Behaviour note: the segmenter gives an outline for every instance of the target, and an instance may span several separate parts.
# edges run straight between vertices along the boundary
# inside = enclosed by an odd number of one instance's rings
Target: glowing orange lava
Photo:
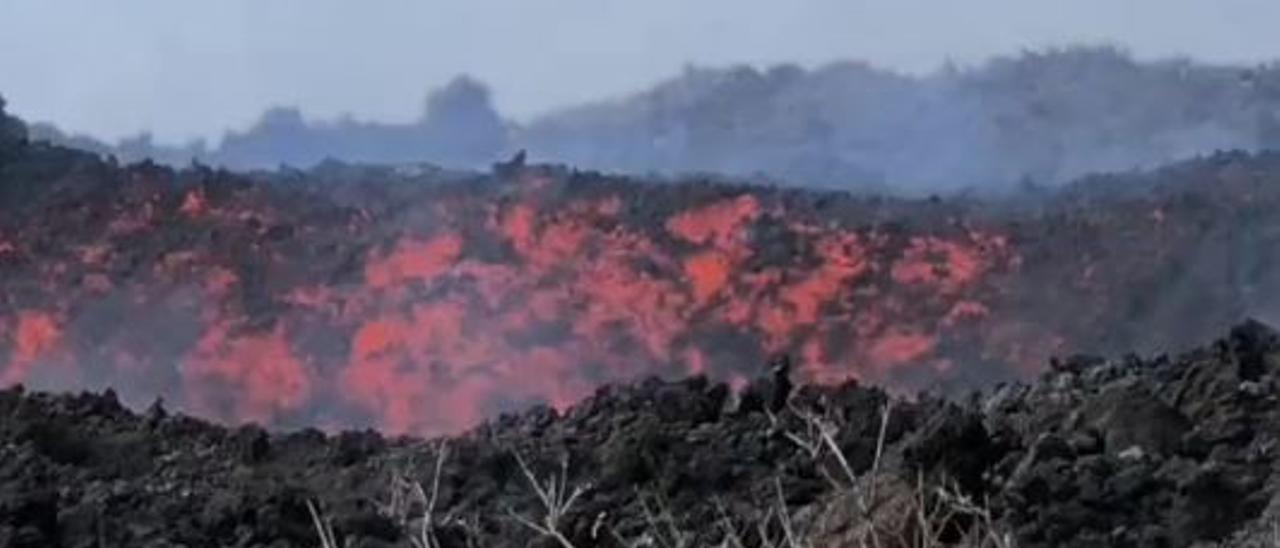
[[[28,375],[30,370],[39,360],[59,351],[63,336],[62,330],[54,316],[48,312],[36,311],[23,311],[17,314],[17,324],[13,334],[14,347],[9,363],[0,374],[0,383],[9,384],[20,382]]]
[[[749,189],[633,216],[630,196],[605,190],[567,195],[555,179],[535,179],[490,193],[431,193],[400,216],[379,213],[373,206],[293,208],[254,188],[228,198],[198,189],[167,196],[139,191],[125,202],[102,205],[101,230],[87,231],[72,254],[37,263],[48,311],[0,312],[1,383],[21,382],[52,355],[94,370],[94,377],[112,382],[154,385],[169,399],[207,416],[266,422],[371,423],[392,432],[439,433],[465,429],[500,411],[539,401],[563,408],[604,384],[655,374],[671,377],[698,373],[736,382],[761,374],[768,354],[792,353],[807,379],[831,383],[851,377],[886,383],[897,366],[926,365],[945,373],[954,363],[938,349],[952,340],[989,341],[1001,358],[1013,348],[1008,342],[981,338],[983,324],[991,320],[991,276],[1016,268],[1018,256],[1002,236],[965,227],[901,230],[851,223],[818,222],[792,213],[784,202]],[[86,308],[106,318],[69,327],[65,319]]]

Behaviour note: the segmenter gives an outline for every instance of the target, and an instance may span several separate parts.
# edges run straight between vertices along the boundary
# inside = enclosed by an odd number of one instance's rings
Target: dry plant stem
[[[939,484],[927,483],[922,473],[918,475],[909,506],[902,515],[915,523],[911,538],[882,539],[889,532],[880,529],[875,508],[879,506],[878,482],[885,455],[889,423],[892,417],[893,401],[886,401],[882,409],[873,461],[867,477],[857,477],[835,440],[836,426],[811,412],[792,407],[792,411],[806,422],[804,433],[784,432],[785,436],[814,459],[819,459],[824,448],[832,453],[844,472],[848,482],[838,482],[822,467],[818,468],[838,491],[851,493],[864,521],[852,541],[863,548],[880,548],[885,540],[895,540],[896,544],[916,548],[931,548],[942,545],[940,538],[948,524],[960,515],[975,518],[975,523],[959,545],[976,548],[1013,548],[1015,544],[1010,534],[1001,531],[986,503],[979,504],[953,484],[943,481]],[[784,544],[780,544],[767,536],[767,527],[759,526],[760,545],[766,547],[809,548],[814,540],[797,534],[789,522],[780,482],[775,479]],[[726,539],[722,546],[745,546],[720,506]],[[770,509],[767,521],[775,515]]]
[[[391,519],[396,520],[403,527],[407,521],[407,516],[404,485],[405,481],[398,471],[392,474],[389,483],[390,500],[385,504],[379,504],[379,513]]]
[[[937,497],[953,509],[953,515],[969,515],[978,519],[982,526],[982,536],[989,545],[996,548],[1013,548],[1013,540],[1007,533],[1001,534],[989,509],[989,503],[978,504],[969,496],[963,493],[957,485],[945,484],[935,487]]]
[[[420,529],[414,543],[419,548],[436,548],[439,544],[436,539],[434,528],[434,517],[440,489],[439,489],[444,463],[447,457],[448,449],[447,443],[442,440],[438,445],[430,495],[425,494],[420,483],[414,483],[415,493],[424,506],[423,514],[420,520]]]
[[[720,515],[721,522],[721,526],[725,534],[726,538],[722,544],[726,544],[732,541],[732,546],[739,548],[745,548],[745,545],[740,535],[730,519],[722,501],[717,498],[716,503],[717,510]]]
[[[925,493],[924,483],[922,475],[917,475],[917,483],[914,496],[915,515],[918,529],[917,534],[918,537],[917,542],[923,548],[927,548],[933,545],[933,540],[935,536],[933,528],[934,519],[929,508],[928,499]]]
[[[843,454],[834,438],[834,427],[829,425],[823,424],[820,430],[821,438],[838,461],[842,469],[846,474],[850,486],[856,485],[858,479],[847,459]]]
[[[782,527],[786,544],[790,548],[803,548],[807,544],[802,544],[798,539],[793,529],[783,492],[780,478],[775,478],[775,488],[778,501],[778,514],[781,527]]]
[[[638,501],[648,526],[655,534],[657,542],[664,548],[685,548],[688,544],[688,537],[680,531],[671,512],[660,496],[654,494],[653,498],[658,510],[656,514],[649,506],[646,495],[638,493]],[[665,537],[661,534],[664,529],[666,533]]]
[[[336,537],[331,524],[328,520],[323,518],[313,501],[307,500],[307,506],[321,543],[321,548],[338,548]]]
[[[891,402],[886,402],[881,415],[881,420],[870,478],[869,492],[858,497],[859,507],[864,517],[869,516],[872,506],[876,501],[877,476],[884,451],[890,414],[892,410]],[[834,438],[834,426],[824,424],[820,429],[822,439],[837,459],[848,479],[850,486],[857,486],[858,478]]]
[[[568,462],[563,460],[560,477],[553,476],[549,478],[545,486],[541,484],[518,452],[513,453],[526,479],[531,485],[544,508],[545,514],[542,524],[512,513],[512,517],[527,527],[539,533],[553,538],[564,548],[574,548],[573,544],[558,530],[559,522],[585,490],[576,487],[569,494],[568,483]]]
[[[884,404],[881,416],[881,421],[878,433],[875,453],[872,465],[870,491],[869,498],[873,504],[876,500],[877,480],[886,440],[887,434],[887,430],[892,409],[892,400],[890,399]]]
[[[803,437],[787,430],[783,435],[807,453],[811,460],[819,463],[823,449],[826,445],[823,434],[828,427],[826,421],[816,416],[811,412],[799,409],[794,403],[788,403],[789,409],[797,416],[803,419],[806,427]],[[843,491],[852,486],[852,482],[849,486],[844,485],[831,474],[824,465],[818,464],[816,467],[818,471],[834,490]]]
[[[770,522],[774,520],[776,515],[781,526],[785,527],[785,517],[777,515],[778,510],[775,508],[771,508],[766,515],[765,519],[761,520],[757,523],[757,536],[760,543],[764,548],[790,548],[783,544],[779,544],[769,532],[768,526]],[[784,541],[786,536],[784,532]]]

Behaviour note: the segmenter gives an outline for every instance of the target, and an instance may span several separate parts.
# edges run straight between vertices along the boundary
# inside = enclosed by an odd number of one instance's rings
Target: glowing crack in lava
[[[500,411],[542,401],[563,409],[606,382],[694,374],[732,380],[755,376],[771,353],[793,353],[808,379],[829,383],[856,377],[908,388],[904,370],[942,378],[955,366],[947,348],[975,347],[999,360],[1006,349],[983,341],[995,291],[990,277],[1017,269],[1017,254],[1005,235],[961,224],[918,230],[890,229],[851,218],[837,222],[794,213],[784,201],[749,190],[705,192],[680,205],[644,202],[669,190],[608,187],[574,191],[561,179],[529,177],[489,188],[426,192],[398,216],[332,205],[312,195],[275,197],[262,188],[201,186],[186,189],[143,179],[44,225],[21,226],[0,252],[39,277],[38,282],[10,283],[0,324],[0,382],[39,382],[41,367],[74,368],[82,382],[129,387],[139,400],[157,394],[205,416],[276,424],[373,425],[395,432],[438,433],[468,428]],[[51,232],[76,243],[80,252],[49,252],[28,244]]]

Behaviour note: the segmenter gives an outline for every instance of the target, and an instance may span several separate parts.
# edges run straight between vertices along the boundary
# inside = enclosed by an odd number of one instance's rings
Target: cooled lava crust
[[[832,436],[854,475],[878,481],[872,508],[886,547],[919,532],[894,511],[921,485],[950,485],[983,507],[1018,546],[1188,546],[1203,540],[1268,541],[1280,514],[1266,508],[1275,491],[1277,446],[1280,441],[1280,344],[1274,331],[1250,322],[1212,345],[1175,358],[1105,360],[1080,357],[1058,362],[1035,383],[1004,385],[956,404],[933,398],[888,403],[885,392],[851,383],[836,387],[807,385],[789,393],[789,405],[771,413],[768,403],[779,384],[767,379],[754,381],[736,399],[728,386],[698,378],[606,387],[562,414],[546,406],[495,419],[463,435],[436,442],[384,437],[371,431],[327,435],[315,429],[272,434],[255,425],[229,429],[153,407],[138,415],[124,408],[113,394],[50,395],[11,388],[0,393],[0,545],[14,547],[93,546],[319,546],[308,504],[314,505],[342,546],[409,546],[425,505],[402,493],[409,481],[436,493],[432,522],[440,546],[555,546],[519,520],[538,520],[545,511],[520,462],[540,481],[560,476],[569,489],[584,489],[557,526],[574,547],[619,546],[679,530],[690,546],[716,546],[732,529],[757,547],[757,525],[779,540],[778,508],[786,507],[790,526],[822,546],[856,546],[847,535],[864,516],[854,510],[842,467],[831,451],[812,454],[801,443],[814,415],[837,427]],[[975,524],[969,515],[944,523],[958,537]],[[874,465],[880,439],[885,441],[879,466]]]

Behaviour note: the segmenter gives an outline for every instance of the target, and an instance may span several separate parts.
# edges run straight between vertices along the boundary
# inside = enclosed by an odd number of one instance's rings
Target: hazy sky
[[[52,121],[67,129],[112,139],[148,128],[164,141],[219,135],[224,129],[247,127],[270,104],[296,104],[312,118],[334,118],[346,112],[363,119],[407,121],[419,112],[426,91],[465,71],[492,85],[500,111],[521,119],[563,105],[630,92],[678,72],[684,65],[769,64],[791,60],[809,66],[837,59],[860,59],[912,73],[932,70],[948,58],[968,63],[1025,48],[1081,42],[1118,44],[1144,59],[1184,54],[1209,61],[1250,63],[1280,58],[1280,0],[370,0],[0,0],[0,89],[13,111],[31,120]]]

